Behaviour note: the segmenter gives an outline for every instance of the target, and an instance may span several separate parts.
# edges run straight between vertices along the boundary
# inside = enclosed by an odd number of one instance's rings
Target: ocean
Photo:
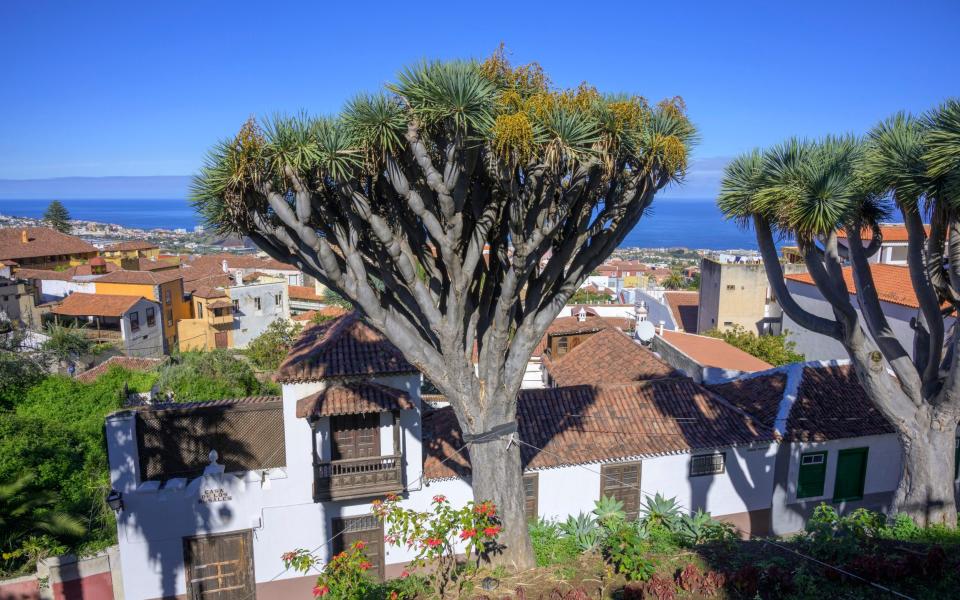
[[[725,220],[712,199],[680,199],[660,198],[655,200],[649,214],[644,216],[623,242],[622,247],[681,247],[711,249],[756,249],[756,241],[752,231],[741,230],[732,222]],[[110,199],[74,199],[61,200],[73,218],[123,225],[129,227],[148,229],[158,228],[171,229],[182,228],[190,231],[201,222],[187,199],[144,199],[132,200]],[[44,200],[14,200],[0,199],[0,215],[40,218],[46,209],[48,202]]]

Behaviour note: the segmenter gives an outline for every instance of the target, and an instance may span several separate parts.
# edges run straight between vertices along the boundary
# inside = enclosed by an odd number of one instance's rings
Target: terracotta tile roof
[[[664,330],[660,335],[667,342],[703,366],[749,372],[754,372],[772,369],[772,365],[743,351],[720,339],[711,337],[668,330]]]
[[[773,435],[754,420],[691,380],[669,378],[625,385],[607,386],[580,386],[521,391],[518,400],[518,431],[520,440],[537,448],[521,445],[522,461],[525,469],[540,469],[715,448],[773,440]],[[445,407],[426,412],[424,416],[424,430],[426,451],[424,475],[427,480],[466,476],[469,472],[468,451],[441,463],[464,445],[452,408]]]
[[[693,333],[697,333],[698,314],[699,306],[699,292],[695,291],[669,291],[663,293],[664,301],[670,311],[675,324],[686,332]]]
[[[138,268],[142,271],[148,271],[172,269],[179,267],[179,262],[175,260],[159,260],[147,258],[140,258],[138,262]]]
[[[314,287],[306,286],[295,286],[291,285],[287,287],[290,299],[300,299],[321,302],[323,301],[323,297],[317,294]]]
[[[18,269],[15,274],[17,278],[24,279],[28,279],[52,281],[70,281],[73,276],[66,271],[58,271],[43,269],[31,269]]]
[[[829,365],[796,363],[765,373],[745,377],[723,384],[710,386],[712,390],[723,396],[732,404],[757,416],[771,430],[779,426],[786,441],[812,442],[895,433],[894,428],[875,407],[859,383],[851,365]],[[783,414],[787,415],[785,422],[777,423],[776,417]]]
[[[884,242],[906,242],[909,238],[906,227],[901,224],[882,224],[880,227]],[[861,231],[861,238],[864,240],[871,240],[873,234],[871,229],[868,228]],[[837,237],[841,239],[846,239],[847,235],[845,230],[842,229],[837,232]],[[929,236],[930,230],[930,226],[925,224],[924,229]]]
[[[202,255],[193,259],[190,263],[194,267],[209,268],[214,267],[218,270],[222,271],[222,264],[225,259],[230,269],[237,269],[276,270],[295,271],[299,271],[295,266],[278,261],[272,258],[268,258],[246,255],[238,255],[226,253],[214,254]]]
[[[178,269],[176,270],[162,271],[133,271],[121,270],[115,271],[97,279],[98,283],[138,284],[145,285],[158,285],[182,278],[182,272]]]
[[[215,288],[204,286],[200,286],[195,288],[184,290],[196,297],[209,299],[214,298],[222,298],[227,296],[223,289]]]
[[[633,319],[600,317],[590,313],[593,309],[585,309],[587,315],[585,321],[580,321],[577,316],[559,317],[552,322],[536,347],[533,352],[532,357],[540,357],[548,345],[549,337],[555,335],[573,335],[597,332],[609,328],[619,328],[625,331],[633,330],[634,324]]]
[[[399,389],[375,383],[358,381],[354,382],[336,383],[328,386],[323,390],[297,401],[296,414],[297,418],[311,418],[354,414],[375,413],[414,408],[408,393]]]
[[[226,308],[232,308],[232,303],[228,300],[223,299],[219,300],[215,300],[207,305],[209,309]]]
[[[657,357],[650,351],[631,340],[628,335],[614,329],[606,329],[594,334],[561,357],[553,359],[548,351],[543,354],[544,365],[556,386],[617,384],[672,376],[676,371]]]
[[[294,320],[299,321],[309,321],[318,315],[329,318],[337,318],[346,314],[350,311],[338,306],[327,306],[322,308],[307,311],[290,317]]]
[[[221,272],[210,273],[205,271],[195,271],[189,268],[185,269],[181,267],[180,271],[183,275],[184,279],[184,291],[188,293],[196,294],[198,290],[224,288],[235,285],[235,281],[231,276]]]
[[[138,302],[143,300],[143,296],[113,295],[91,294],[78,292],[74,292],[62,300],[59,305],[51,309],[54,314],[69,316],[92,316],[119,317],[125,314]]]
[[[416,368],[407,361],[396,347],[382,335],[364,322],[355,311],[342,317],[306,328],[294,344],[292,349],[278,369],[275,380],[282,383],[316,381],[328,378],[409,373],[417,373]]]
[[[61,255],[97,253],[97,249],[92,245],[76,237],[61,233],[49,227],[9,227],[0,229],[0,259],[11,260]]]
[[[154,370],[162,364],[166,362],[167,358],[145,358],[122,356],[113,356],[96,366],[76,376],[76,380],[86,383],[94,381],[115,366],[131,371],[139,371],[141,372]]]
[[[130,240],[116,243],[104,247],[104,252],[134,251],[159,249],[158,246],[144,240]]]
[[[910,279],[908,267],[885,264],[870,264],[871,270],[879,299],[886,302],[919,309],[918,301]],[[856,294],[856,288],[850,266],[842,269],[845,283],[849,294]],[[786,274],[785,279],[811,285],[815,285],[809,273]]]

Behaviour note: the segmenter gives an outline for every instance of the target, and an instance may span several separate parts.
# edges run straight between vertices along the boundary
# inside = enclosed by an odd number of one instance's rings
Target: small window
[[[197,303],[197,318],[203,318],[204,306],[202,303]]]
[[[797,487],[797,499],[823,496],[826,469],[827,452],[818,452],[816,453],[809,453],[801,455]]]
[[[732,291],[736,289],[736,286],[734,285],[727,285],[726,288],[728,291]]]
[[[729,327],[733,326],[733,322],[731,321],[725,321],[724,324],[725,327]]]
[[[139,330],[140,326],[139,317],[139,313],[135,311],[129,314],[129,318],[131,330],[135,332]]]
[[[257,310],[257,311],[261,310],[261,299],[260,297],[256,297],[254,298],[254,302],[255,310]]]
[[[172,301],[172,297],[171,290],[167,289],[165,292],[165,303],[170,305]]]
[[[523,476],[524,499],[524,509],[525,515],[528,521],[536,521],[538,517],[538,473],[531,473]]]
[[[568,337],[564,336],[558,338],[557,345],[557,356],[563,356],[567,352],[568,348],[569,340],[568,342]]]
[[[692,456],[690,466],[690,477],[711,475],[724,473],[725,469],[725,453],[717,453],[711,454]]]
[[[167,309],[166,314],[167,326],[168,326],[172,327],[174,324],[173,313],[172,309]]]
[[[235,299],[233,301],[232,299],[232,304],[233,312],[236,314],[240,312],[240,309],[239,300]]]
[[[148,327],[154,327],[156,324],[156,316],[154,307],[148,307],[146,310],[146,321]]]
[[[275,297],[275,305],[278,306],[282,305],[282,294],[276,294]]]

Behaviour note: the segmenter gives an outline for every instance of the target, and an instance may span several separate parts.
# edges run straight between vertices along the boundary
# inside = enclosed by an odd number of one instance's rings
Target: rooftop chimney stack
[[[23,229],[21,233],[21,243],[26,244],[30,241],[29,240],[28,233],[26,229]]]
[[[243,284],[243,275],[241,270],[237,270],[234,274],[234,278],[237,286],[242,286]]]

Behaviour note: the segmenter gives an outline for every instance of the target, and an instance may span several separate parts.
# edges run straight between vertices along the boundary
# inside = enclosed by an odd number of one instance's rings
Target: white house
[[[401,493],[407,506],[426,508],[435,494],[446,494],[455,504],[470,500],[469,465],[451,407],[433,409],[420,403],[420,374],[388,343],[353,314],[309,328],[278,371],[283,397],[154,406],[116,412],[107,418],[107,439],[115,503],[119,500],[118,531],[125,597],[148,599],[176,596],[196,597],[229,588],[262,598],[308,597],[314,578],[283,569],[281,554],[297,548],[315,549],[327,557],[355,539],[364,539],[378,574],[394,575],[413,557],[405,547],[384,546],[382,527],[370,513],[370,501],[390,492]],[[701,507],[734,523],[746,533],[766,533],[777,448],[771,431],[763,431],[756,419],[685,377],[622,384],[573,386],[521,392],[517,433],[523,444],[528,511],[551,519],[590,510],[602,494],[622,499],[631,515],[639,511],[643,494],[666,493],[691,511]]]
[[[871,270],[882,310],[898,340],[909,351],[913,346],[914,331],[910,325],[911,320],[918,316],[919,304],[912,286],[907,267],[887,264],[871,264]],[[787,332],[788,340],[796,343],[796,351],[802,354],[809,360],[829,360],[846,358],[847,354],[842,345],[834,339],[806,330],[784,314],[783,319],[783,330]],[[786,274],[785,281],[788,289],[801,307],[814,314],[833,319],[834,315],[830,304],[824,299],[808,273]],[[859,313],[859,306],[856,295],[856,290],[850,267],[844,267],[843,274],[851,303]],[[948,317],[945,321],[945,329],[949,330],[954,321],[954,317]]]
[[[883,240],[880,249],[868,259],[872,263],[898,265],[903,266],[907,264],[907,247],[909,239],[906,227],[902,224],[891,223],[879,225]],[[837,236],[838,244],[843,247],[849,247],[849,241],[844,230],[840,230]],[[872,231],[864,230],[861,235],[863,246],[867,247],[872,241]],[[929,236],[929,226],[925,226],[926,232]]]
[[[54,320],[63,323],[75,323],[83,327],[82,332],[92,340],[112,344],[129,357],[154,357],[163,355],[163,338],[161,324],[159,318],[160,304],[140,296],[100,295],[75,292],[65,298],[50,310]]]

